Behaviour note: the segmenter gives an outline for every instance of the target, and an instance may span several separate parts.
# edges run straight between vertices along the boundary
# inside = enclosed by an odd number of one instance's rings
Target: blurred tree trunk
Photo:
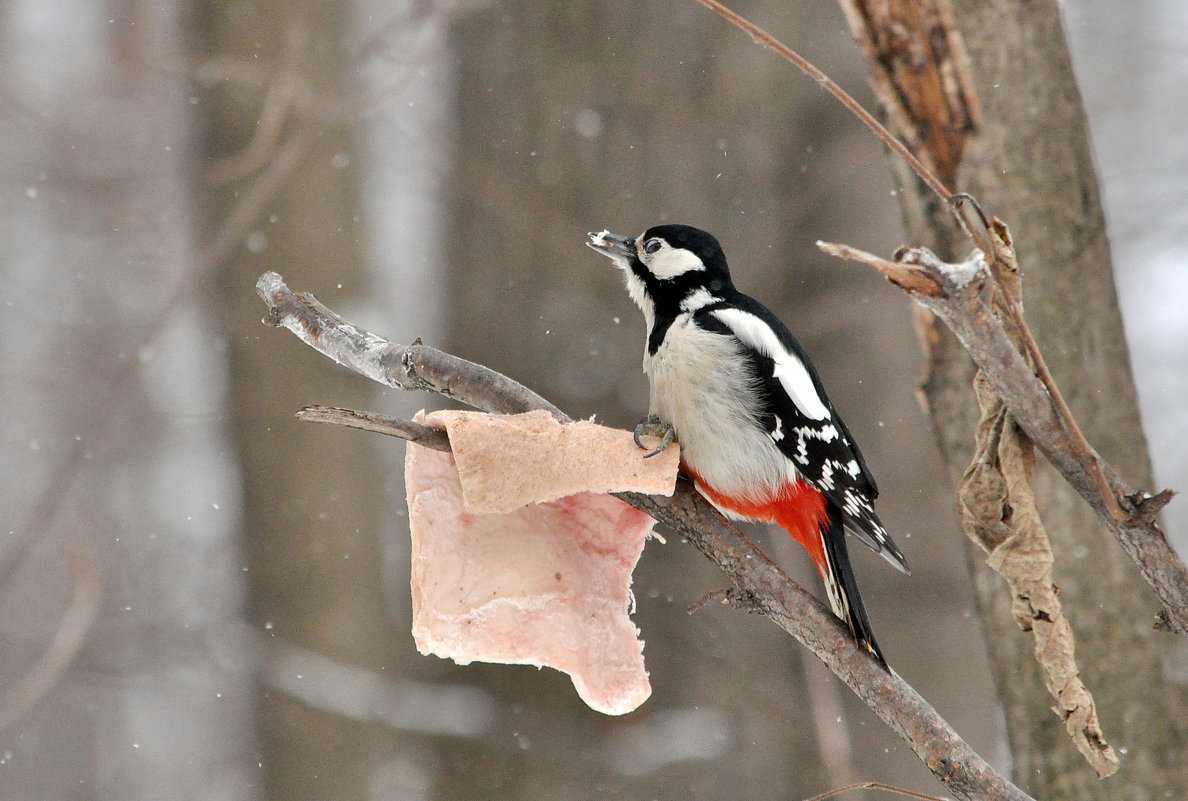
[[[267,335],[260,325],[260,307],[252,289],[259,273],[271,269],[341,305],[367,286],[357,234],[357,175],[347,154],[353,151],[345,127],[326,127],[257,219],[246,243],[237,242],[218,279],[233,368],[231,410],[246,496],[245,523],[251,622],[262,639],[265,672],[258,690],[260,746],[266,797],[281,799],[369,799],[397,751],[393,730],[359,720],[343,711],[318,709],[316,705],[357,691],[356,678],[391,666],[397,634],[384,610],[377,529],[385,483],[373,440],[296,422],[293,411],[312,402],[372,407],[376,393],[365,380],[329,368],[299,344]],[[352,6],[347,4],[261,0],[210,3],[201,22],[203,66],[220,79],[203,99],[210,127],[206,150],[209,165],[245,152],[256,133],[267,130],[262,120],[265,97],[299,79],[323,99],[326,113],[347,94],[355,76],[345,50]],[[276,145],[266,145],[239,180],[213,190],[209,226],[213,231],[240,205],[257,173],[277,161]],[[281,142],[304,135],[305,127],[290,115],[281,130]],[[360,671],[315,671],[314,666],[334,663]],[[268,679],[278,670],[287,690]]]
[[[1109,248],[1085,120],[1066,45],[1057,0],[955,0],[955,15],[970,55],[974,83],[985,121],[962,163],[955,189],[973,192],[988,213],[1002,217],[1011,227],[1024,275],[1024,297],[1028,319],[1056,379],[1090,442],[1135,486],[1153,488],[1111,268]],[[971,545],[970,557],[999,691],[1005,705],[1017,783],[1039,799],[1188,798],[1188,693],[1166,673],[1177,638],[1152,631],[1155,602],[1136,569],[1091,511],[1051,468],[1042,463],[1035,476],[1039,501],[1057,557],[1055,579],[1077,634],[1077,658],[1087,685],[1095,694],[1106,739],[1123,750],[1121,771],[1100,782],[1066,738],[1036,666],[1031,635],[1020,632],[1010,616],[1010,599],[1001,578],[984,566],[982,553]],[[939,322],[923,321],[929,368],[923,392],[950,476],[956,482],[969,463],[978,411],[971,387],[974,368],[962,349]],[[900,165],[895,165],[902,184],[915,189],[901,194],[910,243],[927,244],[949,259],[963,256],[971,247],[936,200]]]
[[[239,492],[221,418],[227,366],[225,350],[201,304],[193,303],[197,228],[192,166],[197,142],[186,76],[174,67],[185,42],[182,9],[178,3],[14,0],[3,4],[4,27],[0,61],[0,170],[5,175],[0,211],[4,311],[0,320],[0,518],[5,521],[0,570],[0,708],[3,799],[148,800],[197,796],[246,801],[253,798],[251,658],[240,616],[243,592],[238,546]]]

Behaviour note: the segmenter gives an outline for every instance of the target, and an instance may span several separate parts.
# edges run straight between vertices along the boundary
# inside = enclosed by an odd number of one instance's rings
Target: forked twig
[[[980,294],[988,267],[982,258],[956,265],[947,264],[922,247],[900,250],[893,262],[848,246],[817,243],[826,253],[870,265],[889,277],[950,328],[1032,442],[1091,507],[1135,563],[1163,606],[1161,619],[1167,629],[1188,634],[1188,569],[1158,526],[1157,513],[1175,494],[1166,490],[1155,495],[1141,493],[1126,485],[1117,473],[1067,421],[1071,416],[1055,402],[1055,397],[1017,349]],[[942,293],[918,291],[894,276],[909,273],[920,286],[940,286]],[[1009,234],[999,221],[992,222],[989,238],[1009,244]],[[931,276],[931,282],[918,275],[921,270]]]

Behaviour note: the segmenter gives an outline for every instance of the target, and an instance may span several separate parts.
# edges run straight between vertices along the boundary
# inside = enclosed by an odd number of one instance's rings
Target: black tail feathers
[[[829,527],[821,529],[828,570],[828,574],[823,578],[832,611],[847,624],[860,646],[866,650],[886,668],[887,663],[875,639],[848,555],[843,513],[836,505],[828,503]]]

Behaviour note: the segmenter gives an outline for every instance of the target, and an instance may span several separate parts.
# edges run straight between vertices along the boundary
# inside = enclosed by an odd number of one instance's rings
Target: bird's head
[[[633,299],[646,312],[653,311],[674,314],[684,311],[692,311],[722,298],[724,293],[733,290],[726,259],[718,241],[709,233],[690,226],[671,224],[651,227],[635,238],[618,235],[605,231],[590,234],[589,246],[611,259],[615,266],[624,271],[629,291]]]

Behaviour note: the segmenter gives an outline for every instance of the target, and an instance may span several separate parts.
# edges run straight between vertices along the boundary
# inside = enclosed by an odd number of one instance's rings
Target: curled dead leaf
[[[1082,681],[1075,659],[1075,639],[1070,621],[1064,615],[1053,575],[1054,555],[1036,503],[1033,482],[1035,461],[1034,446],[1011,417],[985,377],[979,371],[973,383],[982,414],[976,432],[975,455],[958,488],[962,522],[965,533],[987,553],[987,564],[1003,577],[1011,591],[1013,619],[1025,631],[1033,632],[1035,657],[1043,673],[1046,688],[1055,701],[1054,710],[1064,721],[1069,738],[1101,778],[1116,772],[1119,758],[1101,731],[1093,697]],[[1017,270],[1009,270],[995,288],[995,293],[1009,293],[1012,297],[995,299],[994,309],[1021,308]]]

